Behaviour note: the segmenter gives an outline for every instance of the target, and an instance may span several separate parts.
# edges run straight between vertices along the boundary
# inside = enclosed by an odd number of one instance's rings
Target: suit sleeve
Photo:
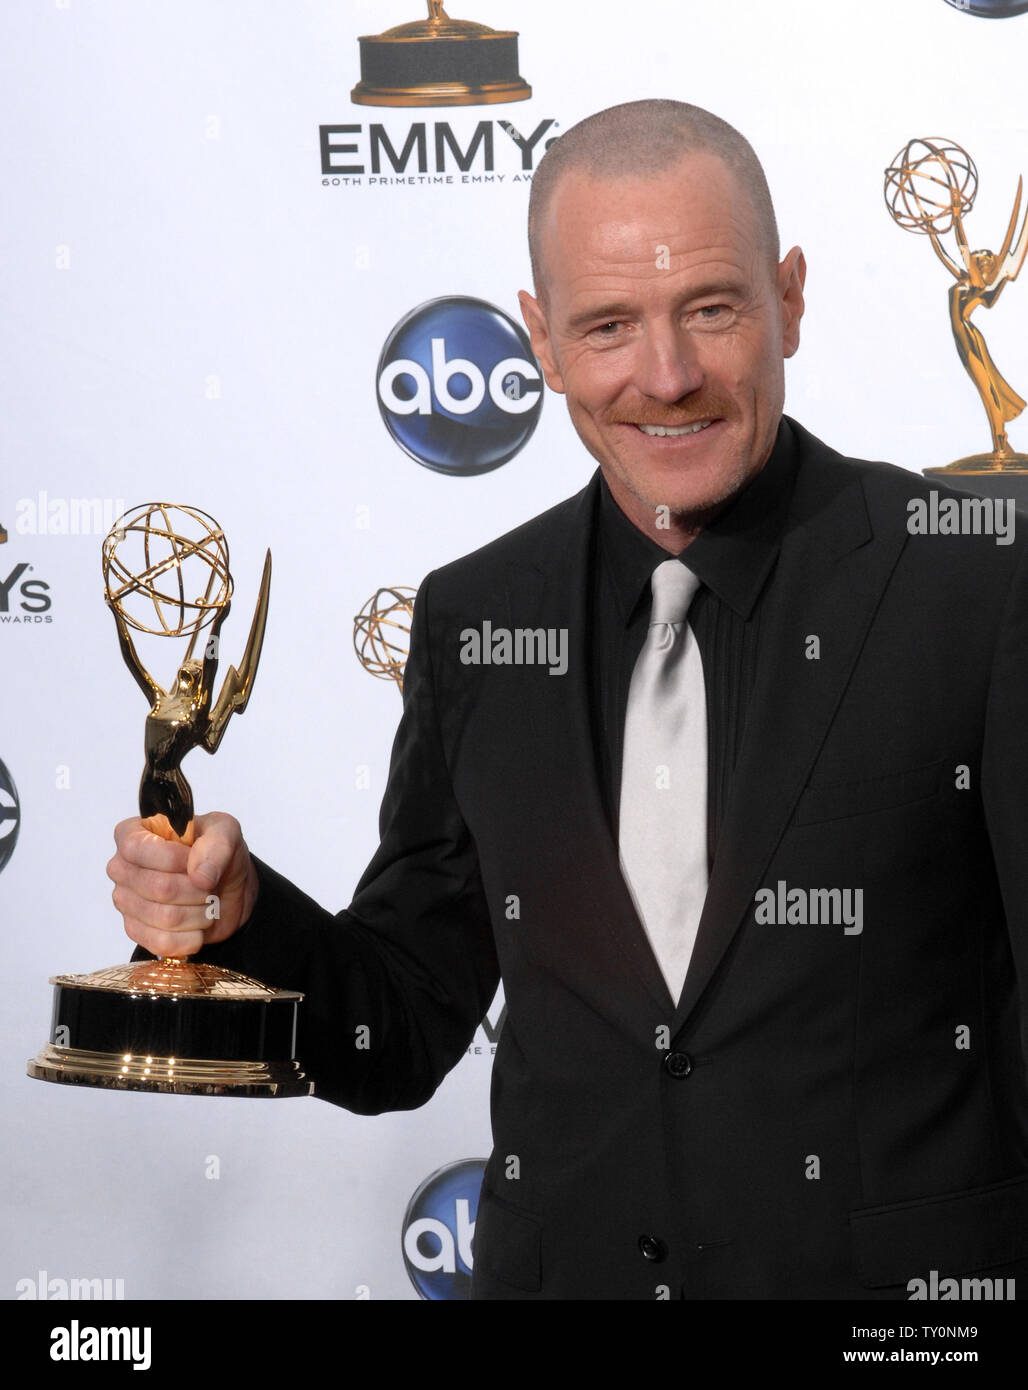
[[[475,847],[455,801],[439,731],[433,690],[428,575],[415,603],[403,696],[403,715],[393,743],[388,781],[380,812],[380,844],[348,908],[334,916],[257,858],[260,885],[257,907],[246,925],[228,941],[204,948],[197,958],[243,972],[272,985],[304,992],[296,1051],[320,1098],[362,1114],[417,1107],[426,1102],[467,1048],[497,989],[499,972]]]
[[[986,819],[1002,896],[1017,981],[1023,1054],[1028,1061],[1028,606],[1028,550],[1026,546],[1005,602],[990,682],[982,765],[982,792]]]

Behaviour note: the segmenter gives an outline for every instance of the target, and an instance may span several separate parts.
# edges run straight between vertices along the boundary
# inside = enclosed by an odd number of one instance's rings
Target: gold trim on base
[[[47,1044],[27,1066],[27,1073],[31,1078],[58,1083],[95,1086],[108,1089],[192,1095],[267,1097],[307,1096],[313,1094],[314,1086],[301,1070],[297,1061],[269,1063],[179,1058],[93,1052]]]
[[[387,41],[404,43],[412,41],[416,43],[437,40],[478,41],[490,38],[518,38],[518,31],[496,30],[479,22],[452,19],[442,11],[438,17],[415,21],[394,26],[378,35],[367,35],[360,38],[377,42]]]
[[[62,974],[50,978],[50,983],[58,986],[132,996],[143,995],[178,998],[197,997],[224,1000],[266,1001],[285,997],[300,1000],[304,996],[296,992],[279,990],[238,972],[187,958],[162,958],[121,964],[86,974]]]
[[[406,89],[374,86],[362,81],[351,90],[351,101],[355,104],[389,107],[420,107],[492,104],[521,101],[531,98],[532,88],[523,81],[497,82],[474,87],[461,83],[441,83]]]
[[[1028,455],[1012,451],[1002,454],[984,453],[968,456],[949,465],[930,468],[923,470],[924,476],[944,476],[948,474],[989,475],[1006,474],[1021,476],[1028,474]]]

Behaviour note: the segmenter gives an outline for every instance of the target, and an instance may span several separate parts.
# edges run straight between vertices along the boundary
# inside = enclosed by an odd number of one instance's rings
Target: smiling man
[[[779,266],[777,228],[762,169],[743,138],[709,113],[667,102],[634,104],[609,110],[584,123],[551,151],[536,175],[530,201],[529,234],[538,299],[522,291],[520,304],[549,387],[565,394],[574,427],[599,464],[617,504],[636,526],[653,535],[659,507],[669,507],[673,524],[664,533],[667,550],[678,550],[765,465],[775,440],[784,402],[784,360],[797,350],[806,262],[796,246]]]
[[[422,1105],[464,1053],[502,977],[508,1011],[492,1074],[492,1148],[473,1243],[476,1298],[903,1299],[927,1281],[985,1275],[1028,1288],[1028,1107],[1024,1047],[1028,1014],[1028,738],[1028,547],[974,535],[912,536],[906,518],[925,481],[900,467],[844,458],[783,414],[785,359],[797,351],[806,267],[798,247],[783,258],[761,166],[742,136],[713,115],[682,103],[646,100],[598,113],[563,135],[542,160],[532,188],[530,235],[536,294],[520,297],[536,355],[599,468],[577,496],[426,578],[418,592],[399,728],[380,818],[381,844],[347,908],[334,916],[250,854],[234,817],[198,816],[191,850],[133,819],[118,826],[110,873],[129,936],[151,953],[191,953],[306,994],[298,1050],[321,1098],[363,1114]],[[488,629],[567,637],[561,664],[470,661],[465,637]],[[206,920],[209,892],[220,894],[221,919]]]

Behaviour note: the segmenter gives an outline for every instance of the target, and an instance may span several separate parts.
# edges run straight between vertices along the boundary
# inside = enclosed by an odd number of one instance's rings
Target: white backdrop
[[[145,706],[122,664],[99,580],[100,529],[86,535],[29,533],[30,499],[175,500],[202,506],[226,527],[239,600],[223,635],[232,660],[243,644],[266,544],[275,552],[270,622],[254,698],[213,761],[194,756],[185,766],[199,807],[237,813],[254,850],[333,910],[345,906],[372,851],[399,695],[361,670],[351,648],[352,615],[380,584],[408,584],[578,490],[593,471],[557,397],[548,397],[536,433],[513,461],[481,477],[452,478],[418,466],[388,436],[375,399],[375,364],[388,331],[412,308],[439,295],[475,295],[518,317],[516,290],[528,286],[525,182],[441,186],[322,186],[318,126],[383,122],[397,149],[412,121],[447,119],[465,144],[481,119],[508,119],[525,132],[552,118],[552,136],[609,103],[665,95],[705,105],[741,128],[766,164],[785,249],[801,243],[809,265],[802,347],[788,366],[787,411],[839,450],[919,469],[988,447],[986,420],[948,333],[945,274],[924,239],[900,234],[882,202],[883,169],[912,136],[946,135],[972,152],[983,184],[969,223],[973,245],[999,247],[1028,149],[1023,95],[1028,19],[982,20],[937,0],[645,0],[554,5],[551,0],[452,0],[450,14],[520,31],[520,68],[534,96],[511,106],[405,110],[353,106],[349,94],[359,75],[357,37],[423,15],[419,0],[5,0],[0,17],[3,355],[0,586],[19,563],[48,586],[50,622],[0,623],[0,757],[20,792],[20,839],[0,878],[3,962],[0,1296],[13,1298],[22,1278],[121,1278],[128,1298],[416,1298],[401,1259],[400,1225],[410,1194],[438,1166],[489,1152],[487,1037],[420,1112],[363,1119],[314,1100],[273,1103],[93,1092],[30,1082],[24,1065],[48,1037],[51,973],[92,970],[128,957],[104,872],[115,822],[135,812]],[[983,325],[996,362],[1022,394],[1028,386],[1027,286],[1015,285]],[[1028,452],[1028,424],[1013,423],[1012,445]],[[498,142],[498,169],[520,166]]]

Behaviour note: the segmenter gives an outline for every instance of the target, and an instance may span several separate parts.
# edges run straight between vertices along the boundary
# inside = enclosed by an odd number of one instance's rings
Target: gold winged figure
[[[960,359],[981,397],[992,436],[992,452],[973,455],[931,472],[1025,471],[1028,456],[1014,452],[1007,438],[1006,425],[1024,410],[1026,402],[998,370],[982,333],[971,317],[979,307],[992,308],[1007,284],[1017,278],[1028,255],[1028,212],[1019,226],[1024,182],[1019,176],[1014,205],[1000,252],[970,248],[963,219],[973,206],[978,186],[978,175],[973,161],[964,149],[953,141],[920,138],[910,141],[885,172],[885,196],[892,218],[905,230],[928,235],[935,253],[955,280],[949,291],[950,324]],[[952,229],[960,261],[947,252],[941,237]]]
[[[954,209],[953,230],[964,268],[960,268],[947,252],[935,230],[929,225],[928,232],[935,253],[955,278],[949,292],[950,322],[960,359],[979,392],[988,419],[996,458],[1013,457],[1004,425],[1024,411],[1026,402],[1004,378],[992,359],[982,333],[970,318],[979,306],[992,307],[1008,283],[1016,279],[1028,253],[1028,212],[1022,223],[1016,246],[1012,246],[1021,206],[1023,179],[1019,177],[1015,201],[1004,242],[998,254],[986,249],[970,250],[958,206]]]
[[[163,630],[147,627],[126,617],[125,600],[130,593],[141,592],[153,598],[153,585],[161,572],[180,570],[183,557],[200,552],[200,544],[185,544],[167,528],[159,534],[176,543],[171,556],[114,588],[108,572],[105,597],[116,621],[122,657],[151,706],[145,725],[145,763],[139,790],[139,807],[142,818],[165,816],[177,838],[192,844],[193,799],[190,786],[181,771],[181,760],[198,745],[211,755],[217,750],[233,713],[243,713],[250,697],[264,639],[270,594],[271,552],[266,553],[258,599],[243,656],[238,666],[230,666],[216,701],[213,696],[219,658],[221,628],[231,609],[231,582],[227,568],[227,550],[220,528],[210,534],[224,555],[224,564],[211,564],[205,595],[191,605],[200,615],[192,625],[189,644],[169,689],[163,688],[143,665],[131,636],[130,627],[160,635],[182,635],[190,629],[183,623],[170,627],[161,619]],[[203,656],[194,655],[198,639],[205,626]],[[211,591],[219,577],[222,582],[221,592],[212,600]],[[161,617],[160,602],[168,602],[167,596],[157,595],[154,602]],[[179,578],[179,601],[182,605],[182,586]],[[111,537],[125,534],[116,527]]]

